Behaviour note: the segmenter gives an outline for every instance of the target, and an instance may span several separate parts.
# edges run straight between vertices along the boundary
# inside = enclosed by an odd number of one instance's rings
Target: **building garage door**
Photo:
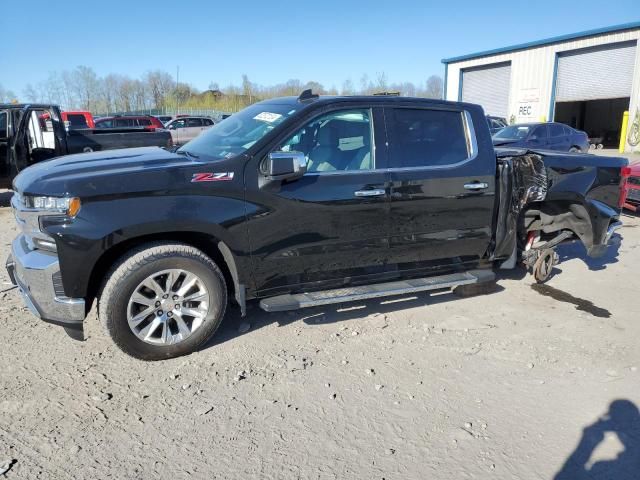
[[[556,98],[556,102],[566,102],[629,97],[631,92],[636,51],[636,41],[584,49],[558,54]]]
[[[506,118],[508,114],[511,67],[511,63],[502,63],[462,70],[462,78],[461,101],[482,105],[486,114]]]

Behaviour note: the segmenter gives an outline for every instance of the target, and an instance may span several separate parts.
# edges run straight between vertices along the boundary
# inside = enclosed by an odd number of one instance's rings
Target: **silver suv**
[[[170,131],[174,145],[181,145],[195,138],[203,131],[213,126],[214,122],[211,118],[196,116],[186,116],[184,117],[179,117],[166,124],[166,128]]]

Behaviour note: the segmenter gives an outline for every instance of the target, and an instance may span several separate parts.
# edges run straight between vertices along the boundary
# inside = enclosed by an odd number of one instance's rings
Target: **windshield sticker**
[[[280,114],[268,112],[262,112],[260,113],[253,118],[256,120],[262,121],[264,122],[271,123],[277,120],[283,116]]]
[[[193,174],[191,182],[193,183],[202,182],[232,181],[234,177],[234,172],[225,172],[221,173],[211,172],[205,172],[201,173],[197,173]]]

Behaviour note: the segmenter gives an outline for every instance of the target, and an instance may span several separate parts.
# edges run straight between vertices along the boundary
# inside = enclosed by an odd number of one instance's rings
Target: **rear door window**
[[[80,114],[67,114],[67,120],[69,123],[69,127],[73,129],[84,129],[88,127],[85,116]]]
[[[138,125],[141,126],[151,126],[152,124],[151,120],[148,118],[139,118],[138,121]]]
[[[550,137],[560,137],[565,135],[565,131],[562,125],[558,124],[550,124],[549,127],[550,133]]]
[[[532,135],[536,136],[539,139],[544,139],[548,138],[548,133],[547,126],[545,125],[539,125],[533,130]]]
[[[115,119],[113,122],[115,127],[119,128],[126,127],[133,127],[134,125],[134,120],[132,119],[128,119],[118,118],[120,119]]]
[[[426,109],[394,108],[385,110],[390,141],[389,150],[389,168],[396,168],[437,167],[456,164],[469,158],[470,154],[463,116],[463,112],[446,110]]]
[[[202,120],[199,118],[189,118],[188,117],[186,126],[189,127],[201,127],[202,125]]]

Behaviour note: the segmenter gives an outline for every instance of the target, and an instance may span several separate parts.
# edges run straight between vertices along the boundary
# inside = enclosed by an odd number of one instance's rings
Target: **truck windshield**
[[[531,127],[523,125],[513,125],[504,128],[500,130],[495,134],[493,138],[502,139],[522,139],[527,137]]]
[[[216,124],[177,150],[184,151],[192,155],[219,158],[229,158],[244,152],[299,109],[300,105],[263,103],[250,106]]]

